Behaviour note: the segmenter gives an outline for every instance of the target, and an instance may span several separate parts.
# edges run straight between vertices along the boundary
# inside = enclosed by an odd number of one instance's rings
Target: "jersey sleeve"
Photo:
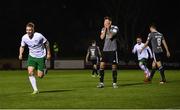
[[[25,46],[26,45],[25,40],[24,36],[23,38],[22,36],[21,42],[21,46]]]
[[[43,44],[44,43],[48,40],[41,34],[43,40]]]
[[[148,36],[147,41],[150,41],[152,37],[151,38],[151,33],[149,33]]]

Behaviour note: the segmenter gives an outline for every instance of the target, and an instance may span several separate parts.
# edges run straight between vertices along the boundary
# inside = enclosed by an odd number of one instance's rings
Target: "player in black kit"
[[[112,19],[109,17],[105,17],[104,20],[104,25],[101,31],[101,33],[100,38],[103,43],[104,41],[102,56],[102,60],[100,62],[100,78],[99,83],[97,87],[99,88],[103,88],[104,86],[104,73],[105,65],[108,63],[112,65],[112,80],[113,78],[112,84],[113,88],[118,88],[117,81],[117,66],[118,62],[117,49],[117,36],[116,36],[119,30],[117,26],[113,25],[112,24]]]
[[[93,66],[92,77],[95,77],[95,72],[98,77],[98,71],[97,66],[101,57],[101,53],[99,48],[96,44],[96,41],[94,40],[93,39],[92,44],[93,45],[89,46],[86,57],[86,62],[90,61],[91,62]]]
[[[150,28],[150,32],[149,34],[146,42],[144,46],[141,51],[141,53],[144,48],[145,50],[145,48],[148,44],[150,41],[151,43],[153,53],[153,57],[154,59],[152,65],[152,69],[151,74],[149,78],[149,81],[151,81],[153,77],[157,67],[161,75],[162,80],[161,78],[160,84],[164,84],[166,81],[165,75],[164,72],[164,68],[162,64],[162,58],[163,52],[162,43],[164,47],[165,48],[167,57],[170,57],[170,53],[167,45],[163,35],[157,31],[155,24],[151,24],[153,25],[150,25],[149,30]]]

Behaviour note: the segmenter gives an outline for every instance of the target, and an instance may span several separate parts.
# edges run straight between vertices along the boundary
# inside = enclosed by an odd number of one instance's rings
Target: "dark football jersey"
[[[106,33],[105,40],[104,44],[103,51],[116,51],[117,49],[117,43],[116,39],[114,39],[110,38],[110,33],[114,35],[112,36],[114,37],[116,35],[119,30],[117,26],[111,25],[109,32],[109,34],[107,31]],[[104,27],[101,31],[102,32],[106,31],[105,29],[104,31]]]
[[[90,54],[89,58],[92,60],[93,59],[98,59],[96,58],[100,56],[100,54],[99,56],[100,50],[98,46],[90,46],[88,49],[88,53]]]
[[[148,39],[147,40],[151,42],[152,49],[154,53],[158,53],[163,52],[162,45],[162,40],[164,40],[164,38],[162,34],[158,32],[151,32],[150,34],[149,32]]]

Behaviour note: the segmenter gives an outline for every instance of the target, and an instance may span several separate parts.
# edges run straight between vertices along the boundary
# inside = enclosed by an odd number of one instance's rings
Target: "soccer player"
[[[117,26],[112,25],[112,19],[109,17],[105,17],[104,20],[104,26],[101,31],[100,39],[103,41],[104,41],[104,43],[102,55],[102,60],[100,62],[100,81],[97,87],[99,88],[103,88],[104,86],[104,74],[105,64],[109,63],[110,64],[112,65],[112,72],[113,82],[112,84],[113,88],[118,88],[117,81],[117,65],[118,61],[117,54],[117,42],[116,35],[118,31],[119,30]]]
[[[166,81],[165,75],[164,72],[164,68],[162,64],[163,50],[162,45],[163,43],[164,49],[165,47],[167,57],[170,57],[170,53],[164,37],[162,33],[158,32],[156,27],[155,24],[151,24],[153,25],[150,25],[149,30],[150,28],[150,32],[149,34],[146,42],[140,52],[142,52],[147,46],[150,41],[151,43],[153,53],[153,57],[154,59],[152,65],[152,69],[151,74],[149,78],[149,81],[151,81],[153,77],[156,70],[157,67],[159,71],[162,79],[161,78],[160,84],[164,84]]]
[[[26,26],[26,34],[22,37],[20,49],[19,47],[19,59],[22,60],[23,56],[24,49],[26,45],[28,46],[29,50],[29,54],[27,62],[29,78],[31,84],[33,89],[34,90],[32,94],[36,94],[39,93],[37,87],[36,83],[36,79],[34,75],[35,69],[37,73],[37,75],[39,78],[43,78],[44,75],[47,71],[45,67],[45,58],[50,59],[51,56],[49,44],[48,40],[41,34],[37,32],[34,31],[35,25],[31,22],[29,22]]]
[[[90,63],[91,62],[93,66],[92,77],[95,77],[95,72],[98,77],[98,71],[97,66],[101,57],[101,53],[99,48],[100,47],[96,45],[96,41],[94,40],[93,39],[91,46],[89,46],[86,57],[86,61],[87,63],[90,59]]]
[[[137,37],[136,42],[137,42],[134,46],[133,51],[132,49],[132,53],[135,53],[133,54],[137,53],[139,63],[139,67],[144,71],[145,80],[144,78],[145,83],[150,75],[150,72],[147,66],[147,61],[149,57],[149,55],[150,53],[150,58],[152,58],[152,53],[150,48],[149,47],[148,45],[140,54],[140,51],[144,45],[144,43],[142,43],[142,38],[141,37]],[[148,53],[149,51],[149,54]]]

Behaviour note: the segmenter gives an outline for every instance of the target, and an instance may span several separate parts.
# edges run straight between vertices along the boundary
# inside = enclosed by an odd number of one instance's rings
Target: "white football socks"
[[[34,76],[32,75],[33,76],[29,76],[29,79],[31,84],[34,91],[38,91],[36,83],[36,80]]]
[[[146,67],[143,65],[139,65],[142,70],[145,71],[146,71]]]
[[[145,74],[146,72],[146,76],[150,76],[150,72],[148,68],[147,67],[143,65],[139,65],[140,67],[144,72]]]
[[[149,77],[150,76],[150,72],[148,68],[147,67],[145,72],[148,76]]]

